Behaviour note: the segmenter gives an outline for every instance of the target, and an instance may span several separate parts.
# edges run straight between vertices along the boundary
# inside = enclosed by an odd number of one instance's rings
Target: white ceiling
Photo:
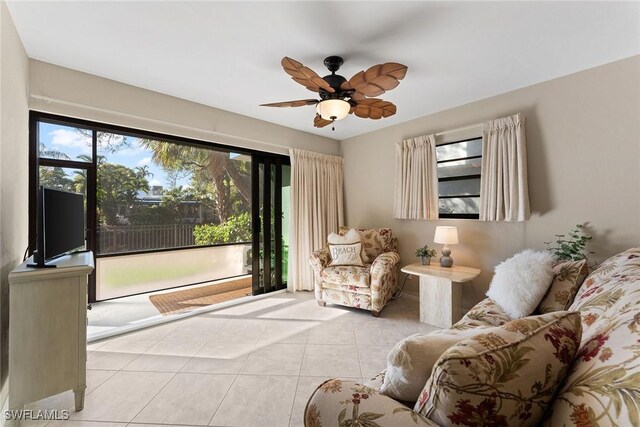
[[[30,57],[327,137],[343,139],[459,105],[640,53],[640,2],[388,2],[366,1],[334,2],[293,2],[81,1],[9,1],[9,9]],[[406,64],[409,71],[399,87],[381,96],[399,106],[396,116],[376,121],[351,116],[336,124],[336,130],[313,128],[314,107],[277,109],[257,106],[262,103],[310,98],[314,95],[288,78],[279,65],[284,55],[297,59],[323,76],[328,73],[321,62],[328,55],[342,55],[346,61],[339,73],[347,78],[374,64],[390,61]]]

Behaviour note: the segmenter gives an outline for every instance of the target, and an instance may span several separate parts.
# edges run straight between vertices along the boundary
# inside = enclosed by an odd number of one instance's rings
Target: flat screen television
[[[58,257],[85,248],[85,228],[84,195],[44,187],[40,187],[38,195],[36,248],[33,258],[34,263],[28,266],[33,267],[51,267],[46,262]]]

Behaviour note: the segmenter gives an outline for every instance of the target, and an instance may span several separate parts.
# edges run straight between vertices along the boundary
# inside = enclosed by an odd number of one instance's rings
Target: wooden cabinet
[[[62,257],[52,262],[57,268],[36,269],[27,267],[26,261],[9,274],[10,290],[9,361],[9,409],[19,409],[32,402],[72,389],[75,394],[75,411],[83,409],[86,384],[87,281],[94,266],[92,251]]]
[[[408,274],[419,276],[420,280],[420,321],[425,323],[444,328],[449,328],[461,318],[461,284],[472,280],[480,275],[481,270],[475,268],[462,266],[442,267],[438,264],[424,265],[417,263],[403,267],[401,271]]]

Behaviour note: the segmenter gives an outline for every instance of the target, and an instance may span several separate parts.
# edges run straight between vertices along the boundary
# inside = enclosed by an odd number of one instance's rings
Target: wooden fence
[[[170,224],[168,225],[139,225],[117,226],[100,226],[98,230],[98,253],[103,254],[144,251],[148,250],[189,246],[195,246],[195,241],[193,233],[195,224]]]

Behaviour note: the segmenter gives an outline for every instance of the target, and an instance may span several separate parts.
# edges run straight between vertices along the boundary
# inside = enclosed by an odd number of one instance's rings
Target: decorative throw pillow
[[[361,257],[362,248],[362,244],[360,240],[360,234],[355,230],[351,230],[343,235],[333,233],[328,236],[328,242],[329,250],[332,260],[329,266],[351,265],[354,266],[363,266],[362,255]]]
[[[518,426],[536,426],[543,420],[545,411],[552,401],[555,392],[568,372],[581,340],[580,312],[555,312],[548,314],[510,321],[501,327],[492,328],[456,344],[444,353],[434,366],[432,374],[424,388],[414,409],[431,420],[441,425],[485,425],[481,421],[491,420],[491,425]]]
[[[495,273],[489,289],[486,295],[494,301],[513,319],[528,316],[533,313],[547,291],[553,279],[553,256],[547,252],[535,251],[527,249],[504,261],[495,268]]]
[[[434,364],[443,353],[453,345],[471,336],[481,333],[482,328],[461,331],[443,331],[442,333],[416,334],[410,336],[397,343],[387,355],[387,367],[383,383],[380,389],[382,393],[394,399],[409,402],[416,402],[421,391],[429,378]]]
[[[352,230],[356,230],[360,235],[363,246],[362,258],[364,263],[372,263],[381,254],[385,252],[391,251],[392,232],[390,228],[366,228],[350,229],[346,227],[340,227],[339,234],[344,235]]]
[[[565,310],[571,305],[578,290],[588,274],[588,265],[587,260],[581,260],[577,261],[569,261],[557,263],[553,268],[554,278],[552,283],[545,296],[538,306],[537,312],[541,314]]]

